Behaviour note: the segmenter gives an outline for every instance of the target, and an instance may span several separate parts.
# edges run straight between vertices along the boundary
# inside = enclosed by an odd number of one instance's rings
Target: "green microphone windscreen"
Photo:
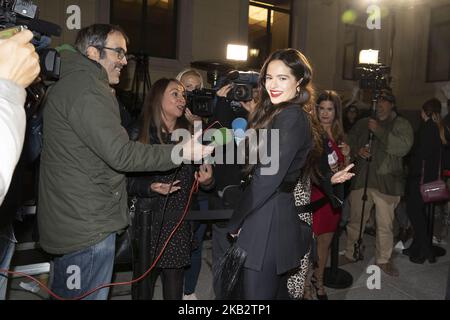
[[[231,130],[227,128],[219,128],[221,129],[216,129],[213,135],[212,136],[212,142],[217,145],[225,145],[232,141],[233,139],[233,134]]]

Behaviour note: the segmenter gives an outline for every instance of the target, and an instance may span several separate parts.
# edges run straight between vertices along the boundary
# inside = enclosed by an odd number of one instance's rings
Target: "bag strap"
[[[438,179],[436,180],[441,180],[442,178],[441,164],[442,160],[442,148],[440,148],[439,159],[438,175]],[[422,170],[420,184],[421,185],[423,184],[424,174],[424,170],[425,160],[423,160],[422,163]]]

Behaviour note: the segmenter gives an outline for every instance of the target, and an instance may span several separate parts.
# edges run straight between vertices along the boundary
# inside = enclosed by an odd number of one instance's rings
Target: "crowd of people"
[[[332,240],[342,224],[344,206],[348,206],[345,255],[341,257],[341,264],[359,261],[356,244],[374,206],[376,223],[376,243],[375,262],[385,274],[396,278],[400,272],[392,261],[394,242],[394,212],[401,199],[405,199],[408,216],[414,231],[414,241],[403,253],[414,263],[435,262],[424,214],[425,204],[420,195],[420,185],[438,179],[445,168],[449,135],[448,123],[440,118],[442,104],[436,99],[425,101],[421,113],[423,122],[415,138],[410,122],[396,110],[396,98],[390,89],[384,89],[379,92],[375,113],[360,119],[361,111],[353,104],[344,109],[339,93],[331,90],[315,93],[313,70],[307,58],[296,49],[280,49],[271,53],[260,70],[259,80],[251,100],[240,102],[241,108],[232,108],[227,97],[232,83],[217,89],[214,112],[208,118],[194,114],[187,104],[186,93],[204,87],[202,75],[194,69],[183,70],[176,78],[161,78],[153,84],[143,104],[141,116],[133,122],[126,120],[113,87],[119,83],[122,69],[127,65],[127,36],[119,26],[96,24],[79,31],[73,49],[61,51],[61,77],[48,91],[44,106],[43,146],[40,161],[38,209],[37,216],[40,246],[52,256],[51,289],[59,298],[108,299],[109,287],[95,289],[112,281],[117,239],[129,228],[148,230],[148,234],[135,232],[131,241],[133,277],[144,279],[133,285],[132,299],[152,299],[157,276],[162,276],[163,298],[169,300],[195,299],[195,289],[201,265],[202,242],[207,226],[203,221],[187,221],[184,216],[189,209],[208,210],[212,220],[213,270],[213,285],[216,299],[228,298],[256,300],[289,299],[328,299],[324,284],[324,274]],[[38,58],[30,42],[31,32],[24,31],[10,39],[0,41],[0,118],[1,148],[0,205],[4,199],[22,148],[25,126],[24,104],[25,88],[33,82],[39,73]],[[214,152],[214,144],[206,146],[199,142],[201,133],[193,130],[199,125],[205,129],[214,123],[232,129],[232,123],[238,117],[246,119],[248,132],[256,132],[256,144],[247,134],[241,149],[234,138],[224,144],[237,153],[242,150],[258,154],[256,163],[247,160],[245,164],[201,162]],[[7,270],[14,250],[14,234],[9,221],[0,226],[0,269]],[[278,171],[267,175],[268,154],[279,156]],[[73,265],[81,272],[77,285],[68,285]],[[214,219],[215,209],[233,210],[229,218]],[[0,277],[0,298],[4,298],[7,277]],[[188,131],[190,139],[184,141],[175,134],[178,129]],[[176,160],[176,150],[181,150],[182,163]],[[130,217],[129,199],[136,209]]]

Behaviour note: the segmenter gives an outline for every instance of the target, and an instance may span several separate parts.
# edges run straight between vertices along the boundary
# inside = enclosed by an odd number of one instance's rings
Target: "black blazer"
[[[257,165],[251,181],[244,191],[242,198],[228,225],[230,232],[235,232],[242,227],[237,244],[247,252],[245,267],[255,270],[261,270],[262,265],[266,250],[268,238],[276,242],[277,254],[277,274],[282,274],[299,266],[302,257],[304,253],[301,221],[298,216],[294,203],[293,192],[282,192],[278,190],[283,181],[292,181],[296,182],[299,177],[312,144],[310,125],[306,114],[299,105],[290,105],[273,119],[272,129],[279,129],[279,170],[273,175],[263,175],[261,170],[270,165]],[[271,133],[269,129],[268,140],[268,155],[273,154],[276,149],[270,143]]]

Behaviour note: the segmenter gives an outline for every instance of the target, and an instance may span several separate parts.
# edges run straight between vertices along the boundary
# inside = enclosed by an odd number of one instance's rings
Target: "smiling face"
[[[273,104],[279,104],[288,101],[292,99],[296,96],[297,92],[297,87],[301,81],[297,81],[291,70],[285,63],[280,60],[273,60],[268,65],[266,74],[265,79],[265,87],[269,95],[270,99]]]
[[[185,108],[186,102],[184,95],[185,91],[183,86],[176,82],[170,82],[165,91],[164,92],[161,103],[163,115],[168,121],[172,121],[182,116],[183,116]]]
[[[118,52],[110,49],[101,49],[105,52],[103,58],[100,57],[100,49],[96,49],[97,51],[97,55],[94,51],[90,51],[89,58],[93,59],[103,66],[107,73],[109,82],[112,85],[118,84],[120,80],[120,76],[122,68],[127,64],[127,60],[125,56],[120,60]],[[105,47],[116,49],[122,49],[125,54],[127,51],[127,47],[125,37],[119,32],[113,32],[108,35],[106,40]]]
[[[318,107],[318,110],[319,120],[322,125],[332,125],[333,122],[335,118],[335,108],[333,102],[328,100],[325,100],[321,101]]]

